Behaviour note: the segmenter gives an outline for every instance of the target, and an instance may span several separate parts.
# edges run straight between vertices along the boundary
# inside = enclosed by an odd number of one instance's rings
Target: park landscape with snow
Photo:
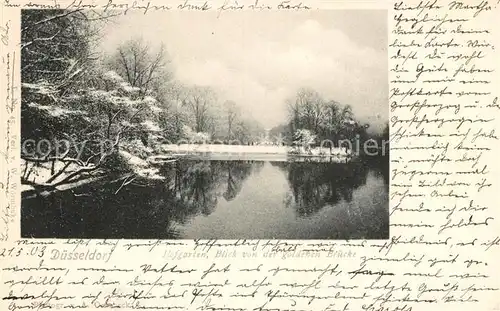
[[[361,146],[370,141],[376,145],[374,150],[384,150],[383,143],[388,141],[388,125],[370,124],[365,117],[358,117],[351,104],[338,101],[335,97],[306,83],[289,85],[286,94],[266,97],[260,87],[251,82],[237,87],[229,81],[225,92],[205,79],[186,79],[187,69],[177,64],[179,57],[169,54],[174,49],[166,37],[163,42],[149,41],[141,35],[112,40],[115,46],[103,49],[113,24],[131,20],[113,12],[97,12],[85,10],[23,10],[21,40],[21,80],[22,94],[21,117],[21,189],[26,218],[33,219],[35,214],[45,211],[40,217],[64,217],[60,214],[50,216],[56,206],[82,220],[88,217],[90,225],[104,208],[124,217],[129,213],[146,212],[145,218],[161,215],[181,228],[196,217],[217,215],[230,205],[238,209],[258,199],[269,204],[267,212],[283,206],[292,208],[301,216],[313,214],[328,206],[356,200],[354,192],[373,182],[381,203],[384,199],[385,187],[386,154],[370,158]],[[46,233],[47,227],[40,227],[28,221],[31,225],[26,234]],[[202,75],[218,66],[205,68],[200,65],[197,70]],[[193,236],[208,234],[213,226],[207,222],[205,234],[192,232]],[[266,189],[277,189],[280,197],[272,197]],[[189,236],[190,227],[175,236]],[[262,113],[262,100],[270,111]],[[309,31],[314,30],[314,23],[307,21]],[[383,220],[376,225],[385,233]],[[264,181],[272,181],[273,185],[263,188]],[[145,199],[137,202],[133,196],[141,196]],[[80,234],[90,234],[90,227]],[[104,232],[95,232],[96,236],[103,236]],[[258,208],[254,203],[248,210]],[[118,218],[110,215],[112,223]]]

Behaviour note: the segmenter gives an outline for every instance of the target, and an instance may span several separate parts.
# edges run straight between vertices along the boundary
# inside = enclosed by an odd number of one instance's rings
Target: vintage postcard
[[[500,170],[497,162],[500,107],[498,101],[499,4],[486,1],[361,1],[357,2],[285,1],[21,1],[4,0],[1,10],[2,80],[0,199],[0,289],[2,310],[82,309],[142,309],[246,311],[321,311],[500,310],[498,261],[500,241],[499,211],[495,206]]]

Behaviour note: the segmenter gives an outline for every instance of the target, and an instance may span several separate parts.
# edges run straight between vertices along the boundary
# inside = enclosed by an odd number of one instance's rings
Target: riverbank
[[[234,145],[212,144],[181,144],[179,145],[171,144],[161,146],[162,151],[166,152],[173,155],[180,155],[198,153],[207,153],[218,154],[222,153],[229,154],[264,154],[287,155],[291,154],[308,156],[307,155],[319,156],[324,155],[349,156],[349,152],[346,152],[345,148],[319,148],[321,147],[311,148],[308,152],[303,148],[296,148],[287,146],[265,145]]]
[[[159,171],[158,165],[174,162],[179,159],[198,160],[235,161],[264,161],[287,162],[317,162],[346,163],[352,159],[351,155],[344,149],[336,148],[312,148],[307,151],[302,148],[296,148],[285,146],[262,145],[254,146],[241,145],[191,144],[172,145],[163,145],[159,151],[155,152],[151,150],[139,156],[122,149],[118,153],[128,168],[128,173],[133,173],[135,177],[153,180],[164,180]],[[52,175],[50,165],[46,163],[33,168],[33,173],[30,178],[30,184],[21,184],[21,192],[36,190],[34,185],[38,183],[42,186],[47,179]],[[63,190],[79,186],[86,183],[95,181],[96,177],[102,178],[102,171],[96,176],[89,176],[89,178],[54,187],[54,191]],[[71,165],[64,174],[62,174],[54,182],[63,179],[69,174],[78,169],[77,165]],[[65,163],[56,163],[55,171],[60,169]]]
[[[179,145],[162,145],[162,154],[148,157],[148,162],[152,164],[156,164],[172,162],[178,159],[205,160],[239,160],[289,162],[333,162],[344,163],[350,159],[351,155],[343,149],[337,148],[312,148],[307,151],[303,148],[296,148],[285,146],[262,145],[254,146],[241,145],[195,144],[183,144]]]
[[[22,193],[33,194],[40,190],[42,194],[48,194],[52,192],[61,191],[70,189],[101,180],[106,180],[115,178],[120,179],[122,175],[132,174],[137,177],[152,180],[162,180],[165,178],[159,174],[159,169],[155,167],[145,159],[130,153],[124,150],[119,150],[119,156],[127,166],[126,171],[115,170],[107,174],[102,170],[96,170],[93,175],[82,175],[83,178],[73,181],[52,187],[51,184],[46,182],[53,174],[50,163],[41,163],[34,167],[31,167],[32,172],[29,176],[28,182],[22,183],[20,188]],[[80,168],[77,164],[68,166],[67,172],[62,173],[59,177],[54,180],[54,184],[63,179]],[[54,171],[60,170],[65,163],[59,162],[54,165]],[[21,160],[21,169],[27,166],[26,161]]]

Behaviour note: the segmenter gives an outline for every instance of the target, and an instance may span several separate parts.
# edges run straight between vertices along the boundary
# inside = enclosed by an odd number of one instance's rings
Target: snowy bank
[[[166,178],[159,174],[159,169],[155,168],[152,168],[149,162],[138,157],[124,150],[120,150],[119,153],[128,164],[132,170],[137,176],[149,179],[162,180]]]
[[[331,155],[340,156],[347,156],[350,154],[343,148],[318,148],[312,148],[309,152],[302,148],[293,148],[285,146],[253,145],[254,146],[242,145],[205,144],[182,144],[178,145],[172,144],[162,145],[162,149],[163,151],[173,155],[193,154],[200,153],[207,153],[246,154],[268,154],[285,155],[289,154],[302,155],[314,155],[319,156],[323,155],[327,156]]]

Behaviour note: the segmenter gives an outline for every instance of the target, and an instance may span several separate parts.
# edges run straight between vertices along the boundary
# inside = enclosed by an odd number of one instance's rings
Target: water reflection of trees
[[[164,165],[160,170],[165,180],[153,182],[137,180],[117,191],[122,184],[122,179],[111,183],[94,183],[70,190],[59,192],[47,197],[38,197],[24,200],[21,211],[22,219],[21,223],[23,237],[100,238],[178,238],[183,236],[175,224],[185,224],[195,215],[210,215],[221,200],[230,201],[236,198],[244,186],[244,182],[250,175],[263,167],[264,162],[246,161],[181,161]],[[284,172],[290,189],[284,203],[288,208],[293,208],[300,217],[306,217],[316,213],[326,206],[353,200],[353,191],[367,182],[368,171],[383,175],[387,187],[388,177],[388,160],[379,160],[382,162],[337,164],[333,163],[281,162],[270,163]],[[365,236],[388,228],[386,211],[379,209],[386,205],[374,204],[374,208],[364,207],[360,209],[339,209],[338,226],[334,226],[341,236],[351,236],[352,232],[361,232]]]
[[[69,191],[62,191],[46,197],[37,197],[23,200],[22,217],[22,236],[78,238],[179,238],[180,234],[174,223],[187,223],[191,217],[202,214],[207,216],[213,212],[219,200],[232,201],[241,190],[243,183],[253,172],[263,167],[263,162],[247,161],[180,161],[162,166],[161,171],[166,180],[156,182],[136,181],[116,192],[121,185],[121,180],[110,183],[98,183],[86,185]]]
[[[263,166],[263,162],[249,161],[201,161],[197,162],[189,161],[178,161],[173,164],[163,167],[163,175],[167,176],[166,191],[172,194],[175,206],[182,206],[183,209],[193,211],[189,214],[200,214],[208,215],[212,213],[218,201],[221,197],[228,201],[233,200],[241,190],[244,180],[249,177],[253,170],[258,169]]]
[[[312,215],[327,205],[333,205],[342,200],[349,202],[353,199],[353,191],[366,183],[368,168],[360,163],[338,164],[334,163],[282,162],[272,162],[271,164],[284,170],[287,176],[291,191],[291,193],[285,201],[285,206],[294,208],[299,216],[304,217]]]
[[[365,157],[363,160],[376,172],[380,175],[381,175],[384,181],[384,183],[387,187],[388,189],[390,174],[390,164],[389,157],[390,156],[386,155],[385,156],[375,157]]]

